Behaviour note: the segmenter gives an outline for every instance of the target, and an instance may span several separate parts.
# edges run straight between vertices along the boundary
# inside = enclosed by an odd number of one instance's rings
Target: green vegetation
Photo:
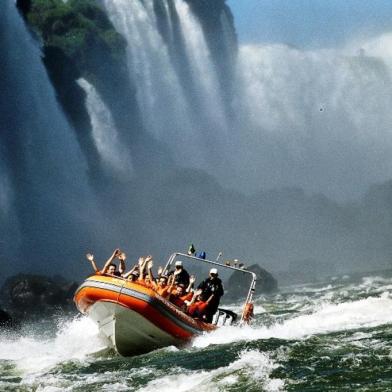
[[[38,35],[42,40],[45,47],[51,46],[56,47],[62,50],[66,56],[78,63],[83,62],[84,58],[89,54],[91,50],[99,48],[115,59],[119,59],[123,56],[126,44],[121,35],[116,32],[104,11],[98,6],[94,0],[69,0],[65,2],[62,0],[31,0],[27,6],[24,6],[24,15],[29,25]]]
[[[79,143],[87,158],[90,176],[94,180],[103,176],[100,164],[100,158],[93,138],[90,117],[85,105],[86,93],[77,82],[79,78],[84,78],[94,86],[111,112],[118,129],[129,122],[129,114],[132,107],[136,107],[135,101],[127,67],[126,42],[122,36],[116,31],[103,8],[99,5],[98,0],[17,0],[17,6],[30,30],[42,44],[42,60],[56,93],[57,98],[76,133]]]

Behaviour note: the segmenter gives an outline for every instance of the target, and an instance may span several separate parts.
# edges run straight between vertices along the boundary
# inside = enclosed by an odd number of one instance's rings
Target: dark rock
[[[251,280],[248,274],[236,271],[230,276],[226,285],[227,289],[225,294],[226,298],[234,299],[235,298],[245,298],[249,290]],[[261,267],[257,264],[251,265],[247,270],[255,273],[257,277],[256,289],[256,293],[270,293],[276,291],[278,287],[277,280],[267,271]]]
[[[0,309],[0,328],[8,328],[13,326],[13,320],[11,316],[6,312],[4,310]]]
[[[69,311],[73,310],[73,295],[77,287],[76,283],[67,282],[59,278],[51,278],[44,276],[23,274],[19,274],[6,280],[0,291],[1,298],[5,308],[18,320],[34,317],[38,315],[50,315],[60,311]]]

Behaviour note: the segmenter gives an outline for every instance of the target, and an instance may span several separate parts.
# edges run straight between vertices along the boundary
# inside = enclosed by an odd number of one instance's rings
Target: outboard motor
[[[218,326],[227,325],[232,325],[237,320],[238,316],[235,312],[226,309],[218,308],[218,311],[215,313],[213,323],[214,324]]]

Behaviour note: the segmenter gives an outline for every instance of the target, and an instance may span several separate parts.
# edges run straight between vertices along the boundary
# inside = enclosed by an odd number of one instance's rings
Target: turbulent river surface
[[[187,347],[181,349],[170,347],[132,358],[119,358],[112,353],[98,354],[104,343],[99,339],[95,325],[88,319],[81,317],[60,320],[57,325],[45,322],[25,327],[18,333],[3,332],[0,336],[0,391],[7,391],[167,391],[392,391],[392,273],[380,273],[357,277],[344,276],[326,279],[322,282],[284,287],[275,295],[257,297],[255,321],[251,327],[224,327],[212,333],[197,338]]]

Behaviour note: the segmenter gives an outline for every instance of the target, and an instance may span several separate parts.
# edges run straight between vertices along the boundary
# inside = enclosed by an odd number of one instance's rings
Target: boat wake
[[[271,379],[270,374],[278,366],[266,353],[262,353],[256,350],[244,350],[239,354],[238,359],[234,361],[228,366],[221,367],[208,371],[187,371],[182,368],[178,368],[178,373],[171,374],[158,379],[153,380],[138,391],[149,391],[159,389],[160,392],[183,391],[216,391],[227,390],[232,386],[238,385],[239,380],[244,378],[248,379],[249,384],[256,383],[266,391],[273,391],[277,392],[283,390],[284,384],[283,380],[275,378]]]
[[[256,301],[265,304],[265,312],[257,313],[254,325],[241,327],[223,326],[217,330],[195,338],[187,349],[179,349],[171,346],[136,357],[122,358],[110,355],[96,354],[105,348],[105,342],[100,339],[96,324],[87,317],[79,317],[64,320],[52,331],[40,324],[33,325],[29,330],[22,331],[18,336],[7,333],[0,334],[0,390],[20,390],[21,387],[39,391],[79,390],[150,391],[157,388],[161,391],[201,391],[238,390],[238,385],[244,390],[283,391],[291,383],[302,382],[291,370],[293,361],[306,372],[311,372],[311,364],[320,360],[327,370],[330,365],[328,361],[339,361],[341,371],[354,372],[357,365],[362,369],[360,361],[370,358],[389,358],[390,345],[379,336],[389,331],[388,324],[392,323],[392,298],[387,291],[379,291],[390,286],[391,281],[369,278],[356,285],[360,293],[354,290],[351,284],[333,289],[333,296],[326,290],[310,295],[308,290],[301,294],[292,290],[286,294],[281,292],[272,297],[259,297]],[[295,305],[294,300],[298,306],[294,312],[284,312]],[[348,353],[342,358],[341,352]],[[265,320],[269,317],[268,326]]]
[[[392,322],[392,300],[386,292],[379,297],[371,297],[364,299],[336,304],[332,303],[327,303],[319,304],[310,314],[303,314],[273,325],[269,327],[261,326],[248,327],[250,326],[238,327],[224,326],[213,332],[196,338],[193,342],[193,347],[203,348],[213,344],[225,344],[240,341],[250,341],[273,338],[292,340],[302,339],[313,335],[365,328],[372,328]]]
[[[41,337],[37,336],[37,331],[32,327],[31,333],[26,336],[16,337],[9,334],[4,334],[0,335],[0,360],[5,360],[14,362],[19,370],[26,375],[44,372],[51,369],[57,365],[66,361],[75,360],[83,361],[91,354],[105,348],[104,342],[98,337],[98,330],[94,322],[84,317],[77,317],[71,320],[64,320],[59,324],[57,333],[53,338]]]

